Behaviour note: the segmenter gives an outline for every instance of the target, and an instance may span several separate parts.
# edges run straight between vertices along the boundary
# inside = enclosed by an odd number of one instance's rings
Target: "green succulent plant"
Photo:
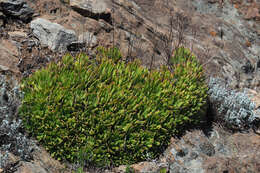
[[[67,54],[58,64],[51,63],[46,67],[36,72],[29,77],[24,79],[21,86],[24,96],[19,112],[23,120],[25,128],[58,160],[77,161],[79,151],[85,151],[84,159],[87,163],[100,167],[124,164],[131,164],[151,158],[157,157],[169,143],[172,136],[183,131],[185,126],[198,124],[205,115],[206,108],[207,86],[204,81],[203,70],[201,66],[193,56],[185,49],[186,54],[181,54],[182,57],[175,55],[173,66],[174,72],[169,71],[167,67],[163,67],[159,70],[150,71],[142,67],[138,61],[127,63],[120,60],[122,56],[118,49],[111,49],[99,48],[96,59],[91,59],[82,53],[75,58]]]

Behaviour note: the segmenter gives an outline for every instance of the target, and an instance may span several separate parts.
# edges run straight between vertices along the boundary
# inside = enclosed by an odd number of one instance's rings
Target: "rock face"
[[[260,84],[253,81],[258,81],[259,77],[258,70],[259,72],[258,65],[259,59],[260,41],[257,35],[257,31],[260,26],[258,20],[245,20],[246,14],[250,12],[252,8],[250,7],[254,6],[254,8],[259,8],[259,2],[231,1],[229,2],[225,1],[220,5],[216,3],[209,4],[205,1],[200,0],[192,3],[195,7],[197,12],[201,13],[202,16],[208,18],[215,19],[211,21],[217,20],[215,24],[209,24],[213,26],[219,25],[214,28],[208,28],[209,30],[216,31],[222,36],[214,36],[210,39],[212,44],[213,42],[214,48],[209,51],[214,54],[215,54],[209,63],[208,66],[215,64],[220,70],[218,75],[222,75],[226,80],[230,82],[234,82],[234,87],[242,88],[246,87],[250,87],[255,88]],[[222,63],[222,67],[218,66]]]
[[[73,42],[77,41],[77,38],[74,31],[66,29],[60,25],[56,23],[53,23],[47,20],[41,18],[37,18],[30,23],[30,26],[34,35],[44,44],[48,45],[53,51],[65,51],[67,50],[67,46],[71,44]]]
[[[258,149],[260,146],[260,136],[256,134],[246,134],[238,133],[233,135],[215,126],[209,133],[205,133],[196,130],[192,132],[189,132],[180,139],[172,138],[171,143],[162,156],[157,160],[135,164],[131,166],[137,173],[158,173],[163,170],[166,172],[175,173],[209,173],[228,172],[241,173],[252,172],[257,173],[260,168],[259,163],[260,153]],[[115,172],[119,172],[126,169],[126,168],[119,167],[114,169]]]
[[[76,32],[94,31],[98,41],[104,45],[110,46],[114,45],[118,46],[125,56],[134,57],[141,59],[144,66],[149,67],[156,68],[160,65],[166,63],[167,55],[172,52],[174,46],[170,47],[166,45],[178,45],[179,40],[176,38],[182,38],[181,43],[192,50],[198,57],[204,66],[208,76],[217,76],[225,79],[233,84],[234,88],[240,88],[247,87],[254,88],[260,86],[258,70],[258,58],[260,47],[260,40],[257,33],[260,31],[260,25],[257,19],[258,14],[249,9],[255,8],[259,9],[259,2],[231,1],[225,1],[221,4],[216,1],[206,1],[202,0],[194,1],[184,1],[180,0],[170,1],[165,0],[161,1],[134,0],[130,1],[125,0],[115,1],[70,1],[70,6],[82,16],[78,16],[72,11],[68,11],[69,14],[62,19],[57,19],[56,21],[64,24],[68,23],[72,26],[68,28],[75,30],[79,28],[85,28]],[[245,70],[251,66],[253,70],[249,71]],[[101,9],[97,2],[103,4]],[[108,14],[107,18],[101,15]],[[176,24],[171,26],[170,21]],[[248,15],[251,19],[246,19]],[[168,43],[164,42],[168,40]]]
[[[96,45],[97,44],[97,40],[96,36],[89,32],[84,32],[83,34],[79,35],[79,40],[77,40],[81,43],[84,43],[89,44],[90,47],[92,47]]]
[[[19,69],[18,69],[17,65],[19,61],[18,56],[18,50],[14,44],[9,40],[4,40],[0,41],[0,71],[12,71],[16,73],[19,73]]]
[[[259,168],[258,161],[253,159],[260,157],[258,149],[260,146],[260,136],[252,134],[248,136],[244,134],[237,134],[229,136],[230,134],[220,129],[215,127],[211,133],[208,137],[200,131],[196,131],[189,133],[182,137],[182,139],[177,141],[173,140],[172,145],[168,148],[168,152],[165,152],[166,159],[170,163],[169,168],[171,173],[180,172],[182,173],[187,172],[202,172],[200,173],[223,172],[227,171],[230,172],[250,172],[248,171],[256,172]],[[246,136],[248,137],[248,141],[242,141],[240,140]],[[247,155],[247,158],[242,158],[241,155]],[[249,156],[248,153],[249,152],[255,153]],[[248,167],[244,166],[248,163],[251,165]]]
[[[161,1],[133,0],[132,1],[122,0],[118,1],[74,0],[67,2],[72,9],[69,8],[57,0],[52,1],[48,0],[36,1],[30,4],[39,15],[47,17],[53,22],[58,23],[67,28],[73,30],[79,35],[85,32],[89,32],[94,33],[98,43],[107,46],[115,45],[119,47],[125,57],[129,56],[141,59],[144,66],[149,67],[156,68],[160,65],[166,63],[167,56],[172,50],[174,46],[166,47],[171,44],[176,46],[178,42],[178,38],[182,38],[181,43],[192,50],[202,62],[208,76],[218,76],[232,83],[233,88],[242,88],[246,87],[256,89],[260,86],[258,58],[260,47],[260,37],[259,39],[260,24],[255,10],[260,8],[259,2],[253,1],[225,1],[219,5],[218,1],[206,1],[202,0],[194,1],[184,1],[180,0],[170,1],[165,0]],[[170,25],[171,20],[175,25]]]
[[[5,15],[18,18],[19,19],[25,22],[27,22],[32,19],[32,15],[34,14],[34,10],[28,6],[28,4],[23,0],[1,0],[0,3],[0,7],[1,11],[3,11]]]
[[[209,119],[221,118],[228,124],[236,127],[244,132],[231,133],[215,126],[189,132],[179,139],[173,139],[170,145],[160,158],[136,164],[131,166],[136,172],[162,172],[179,173],[246,172],[258,173],[260,169],[259,136],[249,129],[258,125],[258,118],[260,82],[260,21],[259,17],[260,1],[251,1],[236,0],[224,1],[214,0],[171,0],[61,0],[4,0],[0,0],[0,71],[1,75],[0,92],[0,171],[11,172],[62,172],[63,166],[49,156],[47,152],[37,144],[33,145],[33,140],[26,137],[25,133],[20,127],[19,118],[15,113],[19,100],[15,95],[15,81],[13,77],[18,74],[26,77],[50,61],[59,59],[67,50],[73,53],[82,50],[91,49],[90,55],[97,45],[110,46],[118,46],[126,60],[138,58],[142,61],[142,65],[151,68],[157,68],[161,65],[167,63],[167,56],[171,55],[174,48],[179,44],[191,49],[203,65],[208,79],[215,77],[221,78],[224,84],[216,83],[209,86],[216,102],[213,106],[225,108],[226,112],[213,118],[212,114],[216,112],[209,112]],[[34,11],[40,18],[34,19],[29,25],[9,20],[15,18],[29,23]],[[122,166],[106,172],[123,172],[127,166]],[[231,89],[243,90],[250,87],[249,96]],[[9,78],[13,83],[7,84]],[[252,107],[250,100],[256,104]]]

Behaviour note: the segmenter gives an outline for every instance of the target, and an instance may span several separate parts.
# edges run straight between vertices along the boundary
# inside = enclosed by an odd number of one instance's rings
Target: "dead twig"
[[[164,59],[168,67],[172,70],[170,61],[175,51],[179,49],[185,42],[185,39],[184,34],[190,23],[189,18],[181,13],[179,13],[173,14],[173,10],[170,11],[170,15],[169,24],[170,24],[169,29],[169,34],[164,36],[164,41],[163,52],[165,53],[165,57]]]

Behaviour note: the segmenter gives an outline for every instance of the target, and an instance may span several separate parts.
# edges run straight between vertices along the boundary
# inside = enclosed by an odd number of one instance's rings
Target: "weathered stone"
[[[49,170],[49,172],[62,172],[67,173],[69,172],[65,169],[65,165],[63,165],[57,160],[56,160],[50,156],[50,155],[45,149],[41,147],[40,150],[36,151],[34,154],[34,163],[37,164],[46,170]]]
[[[140,173],[149,173],[156,172],[158,171],[159,173],[160,167],[160,166],[154,162],[140,162],[142,163],[135,164],[131,166],[135,171],[135,172]]]
[[[33,9],[29,7],[27,3],[23,0],[1,0],[0,3],[0,7],[4,13],[5,15],[17,18],[25,22],[27,22],[32,19],[32,16],[34,13]]]
[[[69,4],[70,2],[70,0],[62,0],[60,1],[66,4]]]
[[[22,37],[23,38],[27,37],[27,33],[26,32],[18,31],[14,31],[12,32],[8,32],[8,35],[12,37]]]
[[[108,9],[108,7],[107,0],[70,0],[70,5],[73,9],[80,10],[81,10],[87,13],[91,13],[96,15],[99,14],[105,14],[109,12]]]
[[[45,44],[49,46],[52,50],[57,51],[61,51],[63,52],[67,50],[67,46],[76,41],[77,41],[77,38],[75,32],[72,30],[65,29],[64,27],[56,23],[53,23],[45,19],[39,18],[37,18],[31,22],[30,26],[34,35],[40,40],[42,44]]]
[[[96,45],[97,45],[97,40],[96,36],[89,32],[84,32],[83,34],[79,35],[79,37],[78,42],[83,43],[85,43],[87,46],[92,47]]]
[[[2,65],[0,65],[0,71],[2,72],[11,70],[7,67]]]
[[[79,35],[78,40],[77,42],[72,42],[68,47],[67,45],[67,50],[70,51],[80,51],[86,48],[92,48],[96,46],[97,44],[97,40],[96,36],[89,32],[84,32],[83,34]]]
[[[49,154],[42,148],[42,149],[34,153],[34,160],[31,162],[26,162],[22,161],[21,160],[20,165],[15,173],[48,173],[57,172],[69,173],[69,171],[65,169],[66,168],[57,161],[52,158],[51,158]]]
[[[175,163],[174,163],[170,165],[170,173],[188,173],[191,171],[186,168],[182,167],[179,165]]]
[[[260,95],[257,91],[250,89],[246,89],[247,92],[250,97],[250,99],[254,102],[256,109],[259,109],[260,107]]]
[[[22,166],[20,166],[16,172],[17,173],[48,173],[44,168],[39,165],[35,164],[36,163],[26,162],[22,162]]]
[[[111,13],[111,8],[109,8],[109,5],[112,3],[107,0],[70,0],[70,6],[76,11],[83,16],[92,18],[96,20],[102,19],[108,23],[112,24]]]
[[[248,20],[251,19],[257,19],[255,18],[260,17],[259,10],[258,8],[251,8],[253,7],[249,8],[245,16],[243,17]]]
[[[257,91],[250,89],[246,89],[246,91],[248,94],[251,101],[255,104],[255,108],[254,112],[256,117],[258,120],[259,122],[260,120],[260,95]],[[260,127],[260,124],[259,125]]]
[[[3,71],[11,71],[18,74],[19,70],[17,66],[17,65],[19,61],[18,57],[18,51],[15,45],[9,40],[4,40],[0,41],[0,64],[1,68],[0,69]]]
[[[125,173],[127,168],[127,166],[123,165],[120,166],[113,169],[113,172],[118,173]]]
[[[207,142],[206,142],[204,143],[203,143],[199,145],[201,152],[209,156],[213,156],[215,154],[215,150],[213,145],[211,143]]]

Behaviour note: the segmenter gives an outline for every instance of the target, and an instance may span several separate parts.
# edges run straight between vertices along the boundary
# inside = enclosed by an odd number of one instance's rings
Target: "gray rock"
[[[158,163],[153,161],[151,162],[140,162],[136,164],[132,165],[131,164],[131,168],[135,171],[133,172],[144,173],[155,173],[164,172],[168,172],[168,167],[169,167],[168,163]],[[119,169],[116,169],[112,172],[119,172]]]
[[[189,152],[187,148],[183,148],[185,149],[181,149],[181,150],[177,152],[176,156],[181,157],[185,157],[188,153]]]
[[[10,69],[8,67],[1,65],[0,66],[0,71],[8,71]]]
[[[37,18],[31,22],[30,26],[32,30],[34,35],[39,39],[41,43],[49,46],[52,50],[57,51],[63,52],[67,50],[67,46],[71,44],[72,43],[77,41],[77,38],[75,32],[72,30],[65,29],[64,27],[56,23],[53,23],[45,19],[39,18]]]
[[[170,165],[170,173],[187,173],[190,171],[187,169],[182,167],[176,163],[174,163]]]
[[[97,40],[96,36],[89,32],[84,32],[83,34],[79,35],[79,37],[78,41],[81,43],[85,43],[87,46],[92,47],[96,45],[97,44]]]
[[[77,52],[82,51],[86,48],[92,48],[96,46],[97,46],[97,40],[96,36],[89,32],[84,32],[83,34],[79,35],[78,40],[77,42],[72,42],[68,47],[67,45],[67,50],[71,52]]]
[[[50,172],[48,171],[41,166],[40,165],[29,162],[22,162],[22,165],[24,166],[19,167],[16,173],[26,173],[24,172],[31,173],[46,173]]]
[[[32,17],[34,13],[34,10],[28,6],[28,4],[23,0],[0,0],[0,7],[4,14],[8,16],[9,15],[13,17],[19,18],[21,20],[25,22],[28,22]]]
[[[107,13],[107,9],[108,5],[106,1],[107,0],[90,0],[92,1],[86,0],[70,0],[70,5],[72,8],[84,11],[88,13],[98,14]]]
[[[193,152],[190,153],[190,158],[188,159],[192,160],[196,159],[199,155],[197,154],[199,153]]]
[[[0,75],[0,140],[0,151],[4,152],[0,157],[0,168],[4,167],[7,163],[8,159],[4,159],[8,156],[5,154],[9,152],[27,161],[31,160],[33,156],[31,155],[32,151],[36,149],[36,147],[34,143],[28,139],[25,135],[20,132],[22,125],[22,121],[16,117],[16,115],[22,94],[19,89],[17,82],[14,78],[10,78],[9,76]]]
[[[111,24],[111,10],[109,7],[110,3],[106,0],[90,0],[92,1],[86,0],[70,0],[70,5],[72,8],[73,9],[83,16],[92,18],[97,20],[102,19]]]
[[[199,145],[201,152],[209,156],[213,156],[215,153],[215,148],[214,147],[211,143],[205,142]]]
[[[8,162],[8,153],[1,153],[0,151],[0,168],[3,168],[6,167],[6,166]],[[1,173],[1,169],[0,170]]]

